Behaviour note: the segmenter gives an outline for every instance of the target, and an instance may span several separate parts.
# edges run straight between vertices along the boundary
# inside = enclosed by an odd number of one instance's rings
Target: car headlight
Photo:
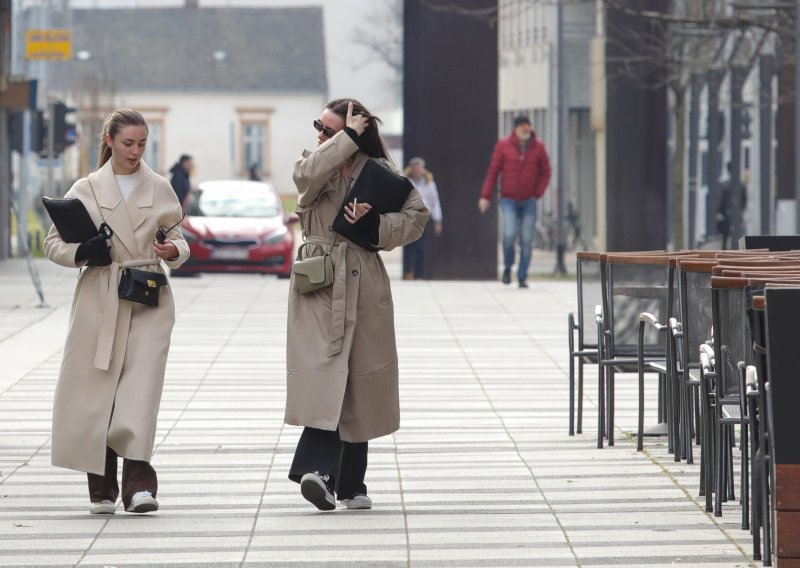
[[[270,244],[274,244],[282,242],[286,237],[288,230],[286,226],[282,226],[271,233],[262,238],[262,242],[266,245]]]

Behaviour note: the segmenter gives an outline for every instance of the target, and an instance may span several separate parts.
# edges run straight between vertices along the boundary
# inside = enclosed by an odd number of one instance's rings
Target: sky
[[[393,0],[200,0],[200,7],[248,7],[323,6],[329,91],[330,98],[351,97],[358,99],[375,114],[381,116],[389,130],[399,130],[402,117],[400,110],[401,102],[391,88],[391,70],[383,63],[369,62],[371,51],[357,42],[357,30],[374,24],[375,16],[381,13],[381,4],[387,4]],[[175,7],[184,5],[184,0],[69,0],[70,5],[75,8],[153,7]],[[53,0],[56,6],[64,0]]]

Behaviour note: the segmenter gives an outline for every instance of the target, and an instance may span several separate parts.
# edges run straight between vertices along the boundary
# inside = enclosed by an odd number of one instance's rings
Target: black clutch
[[[345,199],[332,225],[333,230],[362,247],[373,252],[379,250],[370,240],[363,227],[374,227],[374,216],[400,211],[413,188],[413,184],[405,177],[397,173],[382,159],[370,158],[363,167],[352,188]],[[369,213],[363,217],[355,224],[348,223],[344,217],[346,205],[352,203],[354,199],[361,203],[369,203],[372,207]]]
[[[97,235],[99,231],[84,205],[79,199],[71,198],[55,198],[43,197],[42,202],[58,231],[63,241],[69,243],[82,243]]]

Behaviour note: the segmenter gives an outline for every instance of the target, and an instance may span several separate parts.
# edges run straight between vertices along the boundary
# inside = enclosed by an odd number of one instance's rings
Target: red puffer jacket
[[[550,180],[551,170],[548,156],[544,144],[533,133],[524,153],[520,154],[520,144],[516,135],[513,131],[509,136],[497,142],[493,152],[490,165],[481,192],[481,197],[489,199],[496,185],[498,175],[502,174],[501,185],[501,196],[519,201],[532,197],[539,198],[543,195]]]

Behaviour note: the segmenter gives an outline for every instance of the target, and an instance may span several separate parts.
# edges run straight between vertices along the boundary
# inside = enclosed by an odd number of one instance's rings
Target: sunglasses
[[[168,233],[176,227],[182,222],[185,217],[185,212],[179,221],[168,229],[161,227],[157,230],[156,235],[156,239],[159,244],[164,244]]]
[[[328,138],[332,138],[337,132],[337,131],[323,125],[319,119],[313,121],[313,125],[315,129],[319,132],[321,132],[324,136]]]

